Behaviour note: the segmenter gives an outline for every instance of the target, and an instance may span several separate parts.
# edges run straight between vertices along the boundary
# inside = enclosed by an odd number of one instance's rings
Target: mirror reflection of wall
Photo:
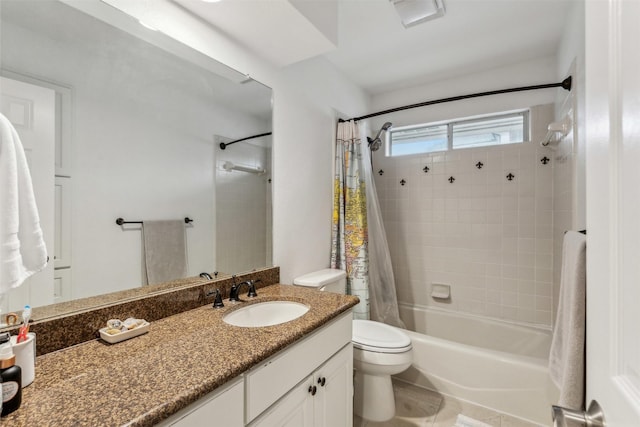
[[[119,217],[133,221],[191,218],[195,221],[186,227],[188,276],[196,276],[203,271],[222,270],[216,261],[215,189],[216,151],[214,135],[238,138],[271,129],[271,90],[255,82],[245,84],[222,77],[55,0],[31,2],[8,0],[1,3],[1,69],[3,77],[55,91],[55,159],[65,159],[64,165],[57,165],[54,187],[39,191],[56,195],[54,212],[40,212],[43,218],[51,217],[55,227],[47,244],[50,252],[55,252],[55,270],[46,285],[31,289],[28,284],[7,297],[2,311],[20,309],[24,304],[39,305],[98,295],[142,286],[145,282],[141,228],[137,226],[119,227],[114,222]],[[258,160],[270,170],[270,144]],[[270,256],[264,254],[259,265],[253,264],[247,269],[271,265]],[[261,230],[264,235],[255,237],[256,241],[266,239],[266,224]],[[262,185],[263,191],[270,191],[270,186]],[[3,109],[8,98],[3,95]]]
[[[217,163],[216,172],[216,257],[219,269],[225,272],[248,271],[271,261],[271,172],[267,166],[271,157],[271,136],[266,136],[233,144],[223,150],[218,147],[216,154]],[[227,138],[217,137],[220,142],[228,142]]]

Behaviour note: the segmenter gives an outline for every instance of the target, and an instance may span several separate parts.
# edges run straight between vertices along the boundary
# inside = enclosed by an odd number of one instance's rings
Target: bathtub
[[[428,307],[417,307],[400,304],[400,315],[409,330],[405,331],[411,338],[414,351],[414,362],[408,370],[396,376],[401,380],[470,402],[544,426],[551,425],[551,404],[556,402],[559,394],[548,375],[547,361],[551,338],[551,330],[514,324]]]

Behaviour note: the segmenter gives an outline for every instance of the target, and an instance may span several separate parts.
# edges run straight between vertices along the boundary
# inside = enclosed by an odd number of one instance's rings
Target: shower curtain
[[[368,229],[370,305],[371,318],[397,327],[406,328],[399,316],[395,281],[389,248],[374,180],[372,161],[372,152],[367,144],[363,144],[363,148],[365,160],[364,165],[365,184],[367,196],[367,219]],[[362,128],[362,140],[366,140],[367,129],[365,124]],[[384,150],[380,150],[379,155],[384,155]]]
[[[336,169],[334,181],[334,203],[332,237],[331,267],[347,271],[347,293],[360,297],[360,304],[354,308],[354,319],[372,319],[396,326],[405,327],[399,317],[393,273],[390,256],[376,192],[371,164],[371,153],[366,145],[360,142],[366,140],[366,127],[361,132],[357,123],[352,121],[338,124],[336,147]]]
[[[336,156],[334,186],[334,201],[332,233],[331,268],[341,269],[347,272],[347,286],[346,293],[360,297],[360,302],[353,310],[355,319],[370,319],[369,302],[369,279],[368,275],[369,267],[367,221],[365,184],[364,180],[361,141],[357,123],[352,121],[338,124],[336,144]]]

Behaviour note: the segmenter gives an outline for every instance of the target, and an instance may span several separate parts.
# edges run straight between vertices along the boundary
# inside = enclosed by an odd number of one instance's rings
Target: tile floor
[[[396,400],[396,415],[392,420],[385,422],[368,422],[354,415],[354,427],[451,427],[455,424],[458,414],[462,414],[487,424],[493,427],[539,427],[536,425],[486,408],[445,396],[433,391],[417,387],[394,379],[394,392]]]

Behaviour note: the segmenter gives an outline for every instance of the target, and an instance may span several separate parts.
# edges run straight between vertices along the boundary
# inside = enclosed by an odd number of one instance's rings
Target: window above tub
[[[479,117],[457,119],[449,121],[430,123],[392,128],[387,134],[387,144],[390,156],[400,156],[468,148],[519,143],[529,140],[529,110],[505,112]]]

